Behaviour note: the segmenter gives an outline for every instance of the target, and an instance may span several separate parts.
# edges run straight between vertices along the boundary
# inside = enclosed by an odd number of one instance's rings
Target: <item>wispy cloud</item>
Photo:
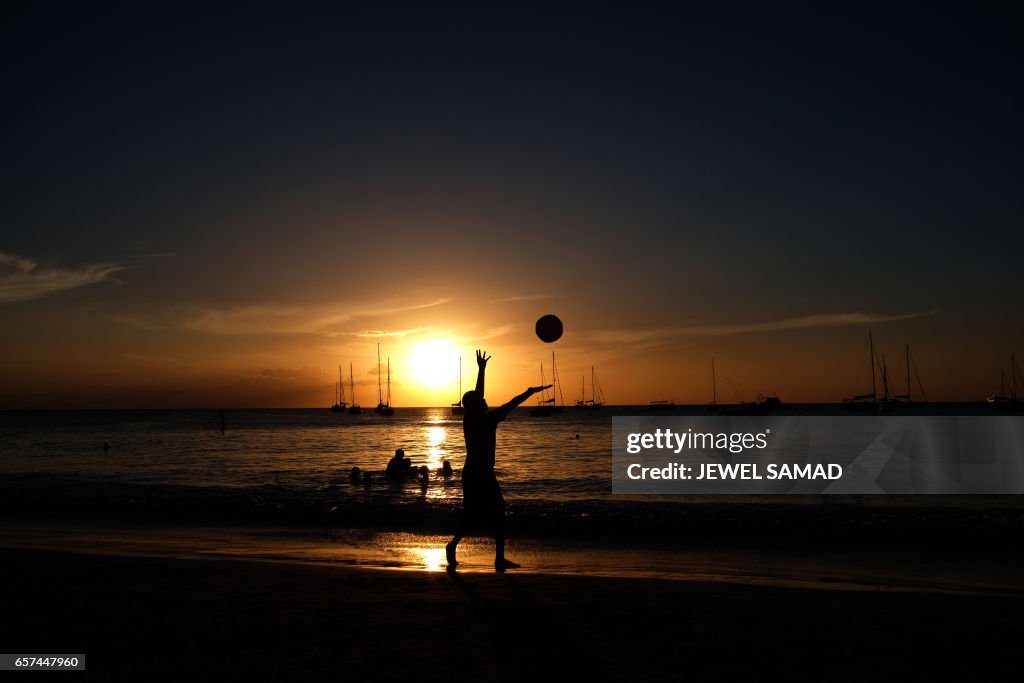
[[[300,368],[265,368],[259,372],[258,378],[273,381],[306,381],[314,383],[319,383],[326,380],[330,377],[318,367],[304,367]]]
[[[356,336],[364,338],[395,338],[400,339],[410,335],[414,335],[423,333],[428,331],[432,328],[420,327],[412,328],[397,330],[366,330],[359,332]]]
[[[533,295],[518,295],[491,300],[490,303],[498,303],[519,302],[532,301],[547,300],[557,298],[552,295],[538,294]]]
[[[636,343],[677,337],[696,336],[723,336],[753,333],[883,323],[933,315],[938,311],[934,309],[929,311],[898,314],[874,314],[861,312],[822,314],[764,322],[711,325],[696,325],[668,328],[613,330],[594,331],[590,336],[592,340],[602,343]]]
[[[357,337],[376,339],[402,339],[407,337],[440,338],[454,345],[470,345],[506,335],[515,329],[515,325],[507,324],[501,326],[490,328],[474,333],[470,333],[464,330],[453,330],[449,328],[441,328],[433,326],[391,330],[385,329],[369,329],[356,333]]]
[[[185,315],[184,326],[189,330],[220,335],[317,335],[334,336],[347,335],[352,333],[340,327],[358,318],[383,316],[436,306],[446,303],[450,299],[442,298],[418,304],[401,306],[385,303],[365,305],[350,304],[318,306],[285,306],[265,305],[208,309],[190,312]]]
[[[514,330],[516,326],[509,324],[487,329],[483,333],[469,337],[464,340],[467,342],[476,342],[485,341],[506,335]]]
[[[38,299],[54,294],[103,281],[113,281],[110,275],[125,268],[115,264],[90,264],[75,268],[40,267],[39,261],[0,251],[0,303],[26,301]]]

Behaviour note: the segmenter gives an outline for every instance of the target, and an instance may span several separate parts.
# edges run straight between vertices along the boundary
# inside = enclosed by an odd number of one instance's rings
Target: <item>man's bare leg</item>
[[[449,567],[454,567],[458,565],[456,557],[457,544],[461,541],[462,537],[461,531],[459,531],[446,546],[446,558]]]
[[[507,569],[512,569],[521,568],[520,564],[511,561],[505,558],[504,554],[505,548],[505,539],[504,520],[502,519],[498,524],[495,533],[496,550],[495,569],[497,572],[502,573]]]
[[[459,524],[451,541],[446,546],[446,558],[449,567],[454,567],[458,565],[456,557],[457,546],[464,536],[466,525],[466,517],[464,513],[460,520]]]

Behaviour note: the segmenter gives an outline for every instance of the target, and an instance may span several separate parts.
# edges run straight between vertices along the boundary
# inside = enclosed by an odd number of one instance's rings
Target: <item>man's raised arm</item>
[[[478,375],[475,390],[479,399],[484,399],[485,395],[484,391],[485,387],[485,374],[487,361],[491,358],[479,349],[476,352],[476,356],[478,367]]]
[[[554,385],[545,385],[543,386],[531,387],[522,393],[516,396],[493,412],[502,420],[515,408],[521,404],[531,396],[544,390],[552,387]]]

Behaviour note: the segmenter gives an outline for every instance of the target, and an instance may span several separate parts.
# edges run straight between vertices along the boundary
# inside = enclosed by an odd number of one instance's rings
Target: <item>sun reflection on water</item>
[[[447,567],[447,561],[444,547],[418,547],[410,549],[414,554],[419,555],[421,561],[426,571],[433,572],[438,572],[445,571]]]
[[[445,427],[438,425],[424,426],[424,441],[426,444],[426,458],[428,467],[432,470],[441,467],[443,460],[447,457],[448,451],[445,447],[445,443],[447,438],[447,431]]]

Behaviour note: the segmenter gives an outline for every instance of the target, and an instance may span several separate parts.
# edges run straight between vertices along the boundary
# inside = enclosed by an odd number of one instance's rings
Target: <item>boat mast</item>
[[[350,359],[348,362],[348,386],[349,392],[352,396],[352,404],[355,405],[355,380],[352,376],[352,362]]]
[[[715,364],[713,356],[711,360],[713,394],[713,399],[710,405],[717,405],[717,389],[715,371]]]
[[[916,365],[916,361],[911,353],[910,360],[912,365],[919,389],[919,392],[921,396],[921,400],[926,403],[928,402],[927,396],[922,383],[918,369]]]
[[[390,407],[391,398],[390,389],[390,359],[388,356],[387,363],[387,406]]]
[[[1011,354],[1011,365],[1012,397],[1015,401],[1017,397],[1017,379],[1020,372],[1015,359],[1015,354]]]
[[[383,403],[382,389],[381,385],[380,360],[380,343],[378,343],[377,355],[378,365],[378,405],[382,405]]]
[[[552,381],[554,385],[552,392],[553,398],[561,398],[562,405],[564,405],[564,395],[562,397],[561,386],[558,380],[557,372],[555,362],[555,354],[552,350]],[[555,401],[555,405],[557,406],[559,402]],[[556,394],[556,389],[557,391],[557,397]]]
[[[910,368],[910,351],[909,344],[905,345],[906,361],[906,399],[908,403],[911,401],[911,391]]]
[[[878,401],[877,393],[875,371],[875,356],[873,344],[873,337],[871,332],[869,330],[869,342],[871,363],[872,385],[872,396],[874,401]]]
[[[884,392],[883,396],[886,401],[890,398],[890,392],[888,383],[887,366],[885,360],[885,354],[883,353],[881,358],[882,372],[883,386]]]

